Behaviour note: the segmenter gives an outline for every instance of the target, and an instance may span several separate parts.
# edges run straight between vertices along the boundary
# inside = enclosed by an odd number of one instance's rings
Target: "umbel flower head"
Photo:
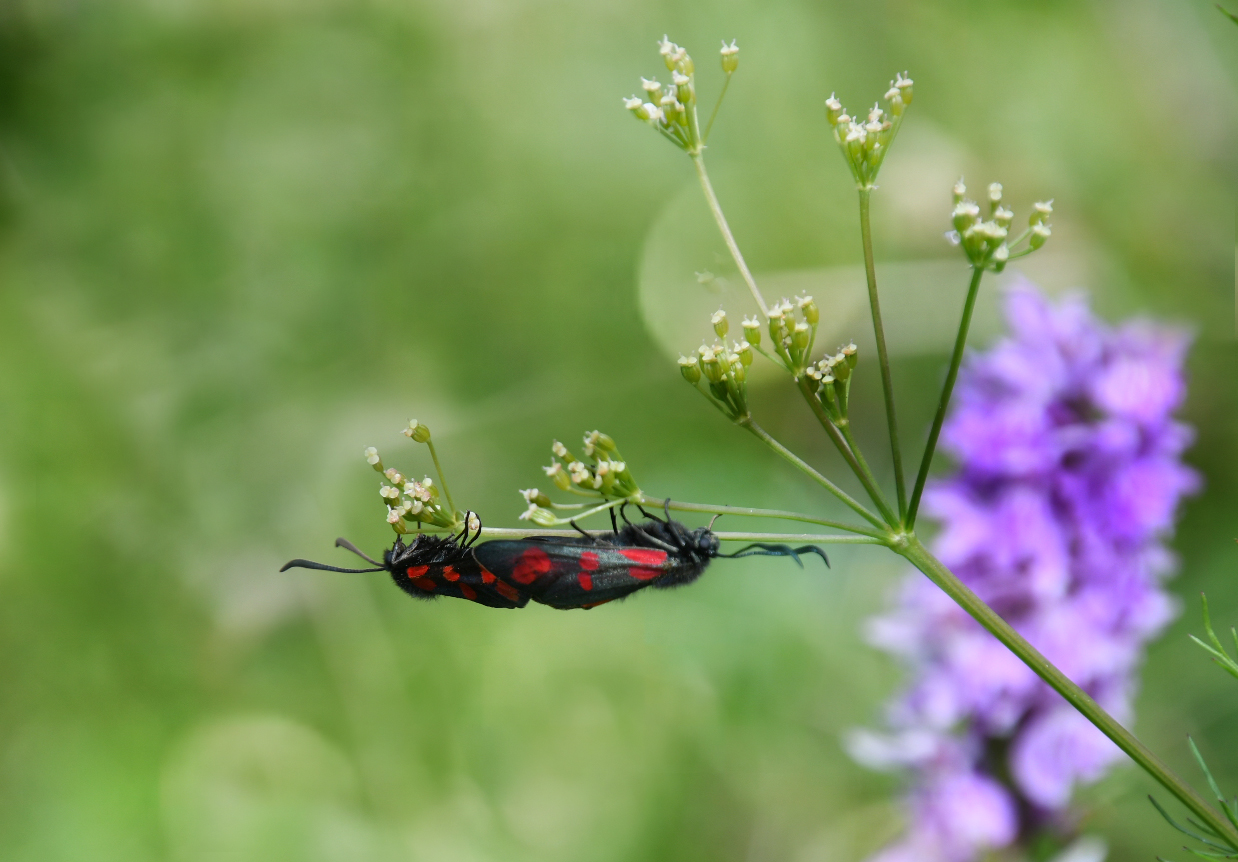
[[[905,72],[893,80],[884,96],[887,107],[883,109],[879,103],[874,104],[864,120],[849,114],[833,93],[825,102],[827,117],[837,143],[859,188],[864,189],[873,188],[882,163],[900,127],[906,109],[911,103],[913,95],[913,82]]]
[[[1009,262],[1032,253],[1042,247],[1052,233],[1046,218],[1053,213],[1052,201],[1035,203],[1026,228],[1012,239],[1009,234],[1015,214],[1003,205],[1003,186],[995,182],[988,186],[986,197],[987,219],[983,217],[981,205],[967,198],[965,182],[961,178],[953,187],[954,207],[952,213],[953,230],[947,233],[947,238],[953,243],[961,246],[973,267],[1001,272]]]
[[[1129,722],[1144,646],[1175,615],[1174,603],[1160,585],[1174,567],[1165,545],[1179,501],[1198,486],[1197,476],[1180,460],[1193,435],[1172,417],[1185,395],[1182,367],[1188,339],[1182,332],[1140,321],[1111,329],[1094,318],[1079,296],[1051,303],[1025,283],[1006,297],[1006,316],[1013,335],[965,365],[942,440],[960,466],[955,474],[930,486],[925,505],[942,522],[934,553],[998,613],[1121,721]],[[1113,744],[918,572],[906,581],[892,611],[869,622],[871,642],[903,660],[911,671],[910,684],[888,707],[888,734],[861,732],[852,739],[853,755],[872,766],[911,769],[908,836],[878,856],[884,862],[968,862],[1040,830],[1070,829],[1065,813],[1074,785],[1097,780],[1122,756]]]
[[[368,464],[387,481],[380,484],[379,494],[387,508],[386,520],[397,533],[402,534],[409,532],[409,525],[427,524],[438,527],[451,528],[459,526],[459,517],[450,504],[440,499],[440,488],[428,475],[419,482],[393,468],[385,467],[375,447],[367,447],[363,454]],[[430,444],[431,437],[429,427],[413,419],[401,433],[418,443]]]
[[[665,37],[657,44],[670,79],[667,83],[656,78],[641,78],[641,93],[624,99],[624,106],[638,119],[647,123],[681,149],[692,154],[699,154],[703,148],[706,135],[701,129],[698,116],[694,61],[686,50]],[[729,46],[724,41],[720,52],[722,69],[728,77],[737,69],[739,49],[733,40]]]
[[[692,355],[679,357],[679,368],[684,379],[702,392],[729,418],[738,422],[749,415],[747,396],[747,374],[757,352],[783,367],[797,377],[813,368],[810,359],[820,318],[820,310],[811,296],[798,296],[794,303],[785,298],[769,308],[765,324],[756,318],[745,318],[742,322],[742,339],[726,341],[731,330],[728,315],[721,309],[712,315],[710,321],[717,339],[712,343],[703,343]],[[771,354],[761,347],[763,329],[768,331]]]
[[[596,501],[635,499],[640,497],[641,492],[612,438],[597,430],[585,433],[582,440],[584,458],[579,458],[564,444],[556,439],[552,444],[552,462],[542,470],[559,491],[571,492],[579,496],[594,497]],[[555,505],[547,495],[534,488],[520,492],[529,508],[519,516],[523,520],[529,520],[542,526],[551,526],[572,520],[557,517],[551,509],[583,509],[583,505]]]
[[[837,425],[843,424],[847,419],[850,387],[853,377],[852,373],[858,364],[858,349],[856,343],[852,342],[839,347],[836,353],[826,356],[813,365],[809,365],[805,372],[810,381],[810,388],[822,405],[833,422]]]

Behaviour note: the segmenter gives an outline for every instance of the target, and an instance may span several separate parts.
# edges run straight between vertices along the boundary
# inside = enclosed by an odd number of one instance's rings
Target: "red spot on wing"
[[[612,599],[608,599],[601,601],[593,603],[581,605],[580,608],[586,610],[594,608],[598,606],[603,605],[614,600]]]
[[[422,577],[412,579],[412,584],[423,591],[429,592],[433,592],[436,586],[434,582],[431,579]]]
[[[592,576],[587,572],[583,571],[577,574],[577,579],[582,589],[586,591],[592,590],[593,586]]]
[[[480,567],[481,575],[483,584],[490,584],[496,581],[496,576],[484,567]]]
[[[456,582],[460,577],[459,573],[451,566],[449,565],[444,567],[443,572],[443,577],[450,582]]]
[[[597,569],[599,565],[599,559],[597,554],[591,551],[587,551],[581,554],[580,563],[581,568],[587,571],[593,571]],[[589,590],[589,587],[584,588]]]
[[[620,553],[629,560],[644,566],[661,566],[666,560],[668,554],[664,551],[651,549],[637,548],[626,548],[620,549]]]
[[[495,585],[495,590],[502,596],[510,601],[515,602],[519,601],[520,595],[518,591],[510,585],[502,581],[498,581]]]
[[[532,547],[522,553],[512,572],[512,579],[521,584],[530,584],[540,576],[550,571],[552,565],[549,556],[540,548]]]
[[[476,601],[477,597],[477,593],[472,588],[466,584],[460,584],[459,587],[463,597],[471,601]]]
[[[427,573],[430,567],[423,565],[418,566],[412,566],[407,569],[407,575],[411,578],[419,578]]]
[[[620,554],[638,565],[629,568],[628,573],[633,578],[643,581],[652,580],[663,573],[659,567],[663,565],[667,558],[667,553],[661,550],[638,548],[619,549]]]

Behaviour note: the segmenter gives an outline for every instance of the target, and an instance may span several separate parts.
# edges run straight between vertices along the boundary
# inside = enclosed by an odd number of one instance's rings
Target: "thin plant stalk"
[[[852,433],[849,421],[845,418],[838,428],[853,454],[861,471],[861,475],[873,488],[879,488],[875,477],[867,463]],[[897,520],[882,497],[882,502],[885,506],[886,514],[891,526],[897,526]]]
[[[1210,806],[1204,798],[1179,777],[1128,730],[1115,719],[986,604],[965,584],[925,548],[913,534],[909,534],[889,546],[907,559],[983,627],[1057,692],[1180,802],[1218,834],[1238,847],[1238,830]]]
[[[782,543],[796,542],[826,544],[888,545],[889,539],[864,535],[842,535],[807,533],[783,533],[728,531],[712,531],[720,541],[736,541]],[[523,539],[533,537],[575,538],[581,536],[581,532],[576,530],[537,528],[498,528],[482,527],[480,533],[481,539]],[[584,531],[591,535],[603,539],[614,535],[608,530]],[[444,528],[432,527],[422,531],[429,534],[450,533]]]
[[[919,506],[937,444],[961,365],[973,313],[984,271],[983,267],[974,267],[950,363],[926,446],[924,451],[906,515],[907,529],[914,529]]]
[[[452,500],[435,448],[431,439],[426,439],[426,444],[432,457],[439,480],[442,487],[444,496],[452,513],[454,519],[457,511]]]
[[[747,429],[779,455],[824,487],[845,504],[879,530],[886,528],[878,517],[827,478],[785,447],[747,416],[736,423]]]
[[[691,157],[708,204],[716,222],[741,275],[764,316],[769,317],[768,307],[747,265],[731,231],[708,176],[704,163],[703,156],[699,153],[691,153]]]
[[[861,232],[870,307],[880,368],[892,458],[899,515],[904,518],[906,514],[906,494],[894,399],[891,371],[882,320],[876,279],[870,220],[871,188],[863,187],[858,190]]]
[[[703,134],[702,137],[702,143],[707,143],[713,124],[716,119],[725,96],[733,73],[727,72],[724,82]]]
[[[889,526],[894,527],[898,525],[898,519],[893,512],[881,491],[866,463],[861,463],[858,450],[854,451],[852,446],[833,423],[818,400],[811,391],[806,378],[801,375],[797,382],[798,387],[821,425],[861,483]]]
[[[671,510],[689,512],[747,517],[769,518],[807,523],[825,526],[886,541],[886,535],[863,527],[789,511],[706,504],[702,504],[642,496],[644,504],[652,506],[668,506]]]

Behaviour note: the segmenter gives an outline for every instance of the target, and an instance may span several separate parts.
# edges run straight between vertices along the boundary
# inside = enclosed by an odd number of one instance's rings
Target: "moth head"
[[[719,541],[714,533],[709,528],[700,528],[692,532],[692,549],[706,557],[712,557],[716,555],[720,547]]]

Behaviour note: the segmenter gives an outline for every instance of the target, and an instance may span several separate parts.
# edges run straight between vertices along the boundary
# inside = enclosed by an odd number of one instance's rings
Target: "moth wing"
[[[578,541],[552,541],[530,540],[506,542],[486,542],[474,549],[481,564],[537,602],[561,609],[586,608],[624,597],[647,586],[674,568],[674,562],[665,551],[588,542],[582,538]]]
[[[409,566],[404,572],[397,572],[393,576],[399,586],[411,595],[420,598],[431,598],[445,596],[467,600],[489,607],[509,609],[522,608],[528,603],[528,596],[501,581],[476,560],[470,556],[451,564]]]

